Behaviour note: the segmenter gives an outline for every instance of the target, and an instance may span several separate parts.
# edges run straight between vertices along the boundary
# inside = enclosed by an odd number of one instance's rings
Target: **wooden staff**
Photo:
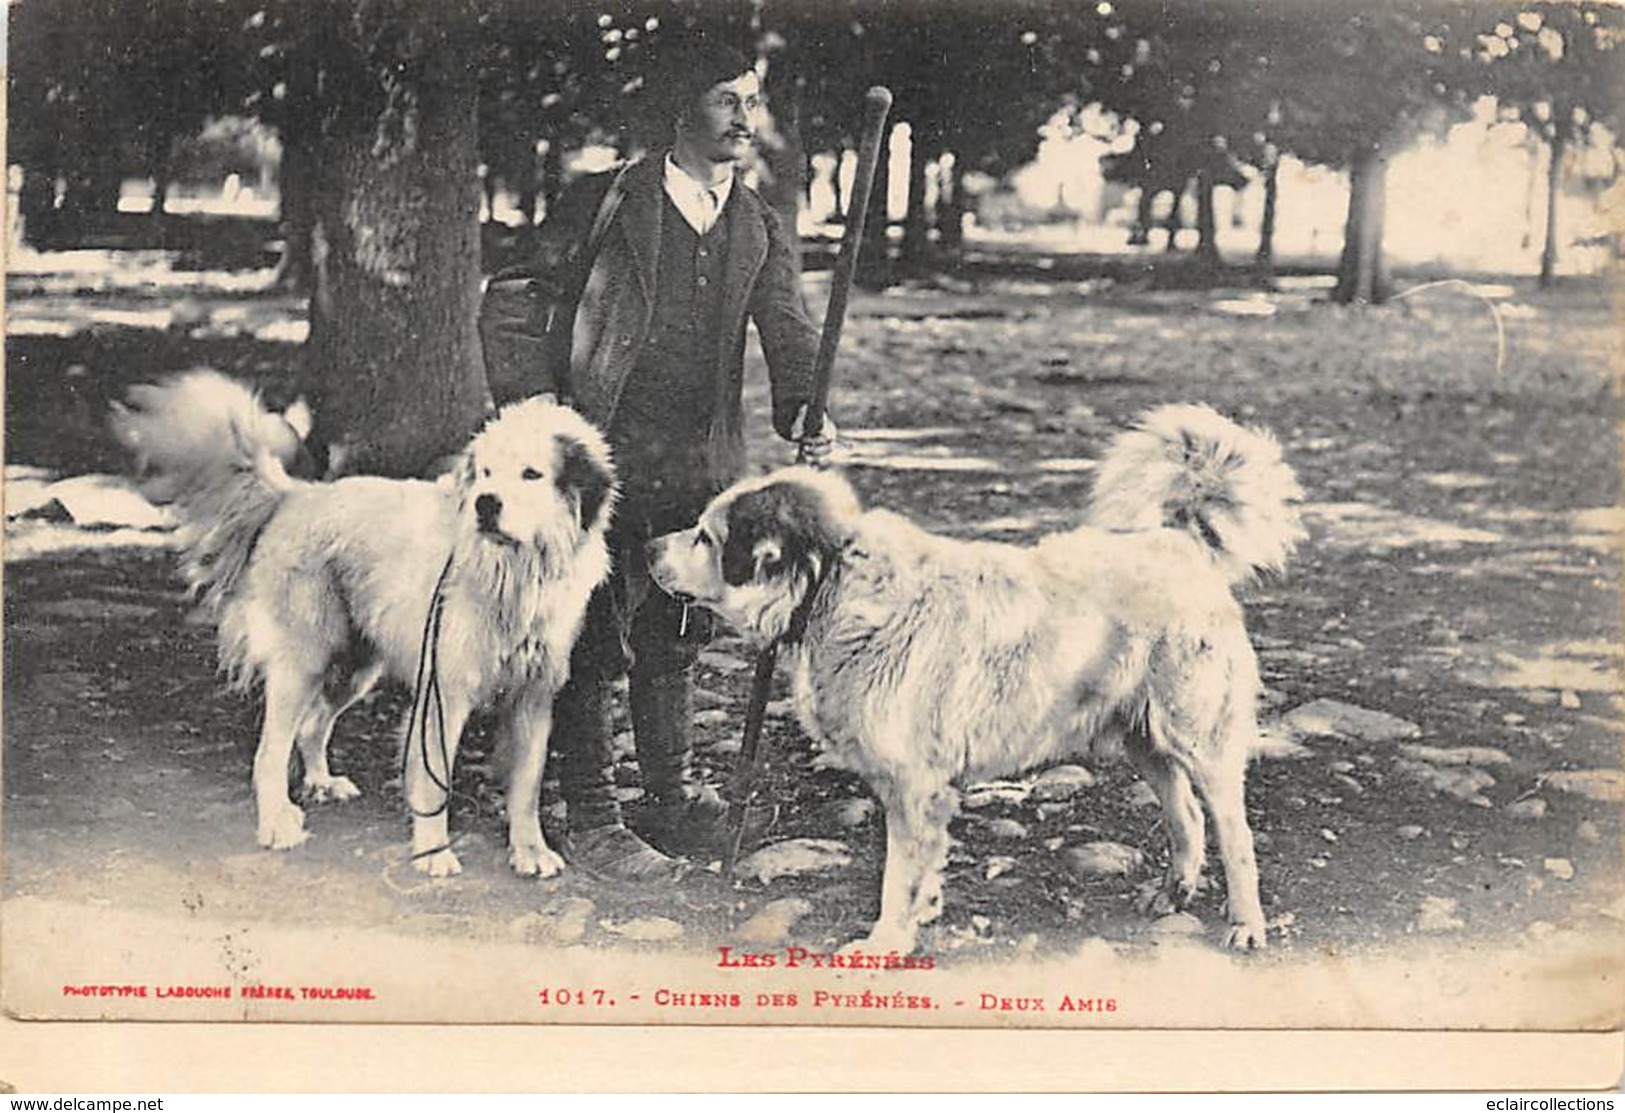
[[[802,444],[822,433],[832,378],[835,354],[841,335],[850,289],[853,281],[869,200],[893,95],[884,86],[873,86],[866,92],[864,122],[851,194],[841,243],[832,274],[830,291],[814,371],[813,391],[802,422]],[[724,863],[724,876],[731,875],[741,849],[749,806],[762,771],[763,757],[760,744],[767,703],[776,666],[777,642],[762,648],[756,663],[739,759],[727,793],[732,806],[730,833]],[[805,460],[804,446],[799,455]]]

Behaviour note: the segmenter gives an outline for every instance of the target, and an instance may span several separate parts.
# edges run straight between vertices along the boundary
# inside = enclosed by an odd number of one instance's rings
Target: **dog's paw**
[[[413,858],[414,869],[431,877],[442,878],[456,875],[462,873],[462,866],[455,853],[448,848],[443,848],[423,856]]]
[[[304,828],[304,811],[290,802],[281,808],[261,816],[258,826],[257,837],[260,846],[272,849],[290,849],[305,842],[310,835]]]
[[[340,776],[320,779],[307,779],[304,786],[307,798],[310,802],[347,801],[360,797],[360,790],[349,778]]]
[[[840,948],[837,953],[848,958],[859,956],[883,957],[889,954],[895,954],[900,956],[912,954],[915,948],[916,940],[914,934],[906,931],[882,929],[878,928],[869,935],[852,941]]]
[[[526,877],[550,878],[559,874],[565,867],[563,859],[547,845],[528,847],[516,845],[510,848],[510,864],[517,874]]]
[[[1239,923],[1231,924],[1224,943],[1228,949],[1240,951],[1253,951],[1266,949],[1266,927],[1261,921],[1257,923]]]
[[[813,771],[847,771],[850,765],[837,753],[830,750],[820,750],[815,753],[811,760],[810,767]]]
[[[1156,919],[1181,911],[1180,907],[1166,889],[1160,885],[1141,894],[1137,904],[1139,912],[1147,918]]]
[[[1171,883],[1165,880],[1140,889],[1137,906],[1142,915],[1154,919],[1186,910],[1192,903],[1201,885],[1175,881]]]

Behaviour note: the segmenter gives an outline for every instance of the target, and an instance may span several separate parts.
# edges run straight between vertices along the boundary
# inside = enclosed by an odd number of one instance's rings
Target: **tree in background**
[[[180,0],[177,4],[121,5],[116,18],[123,32],[115,63],[123,70],[119,86],[141,106],[134,118],[129,141],[134,144],[140,173],[154,182],[153,216],[162,215],[178,141],[196,135],[210,117],[230,113],[245,102],[251,90],[241,34],[252,14],[240,3],[222,3],[217,0]]]
[[[276,282],[280,288],[308,295],[314,285],[314,238],[319,161],[318,143],[322,117],[321,94],[320,23],[278,4],[267,6],[252,27],[263,41],[256,54],[260,64],[258,89],[251,95],[253,108],[263,123],[277,131],[283,152],[278,172],[279,222],[283,244]]]
[[[107,33],[106,15],[89,2],[64,3],[47,10],[41,0],[14,7],[8,24],[14,63],[8,75],[8,159],[24,170],[19,205],[26,236],[37,246],[48,246],[64,216],[116,203],[122,167],[113,162],[119,151],[112,140],[119,126],[102,106],[116,103],[113,69],[93,64],[93,52]]]
[[[473,323],[479,279],[479,171],[515,192],[527,226],[563,181],[566,153],[603,141],[627,153],[664,138],[640,130],[643,70],[663,33],[701,27],[764,59],[773,125],[764,131],[763,184],[790,222],[805,195],[808,154],[855,148],[865,87],[881,81],[896,93],[893,121],[908,124],[913,140],[902,261],[917,267],[960,242],[967,172],[1003,175],[1034,157],[1043,127],[1061,107],[1096,104],[1139,127],[1136,149],[1107,168],[1112,177],[1181,193],[1196,182],[1201,263],[1219,267],[1213,192],[1254,166],[1266,186],[1259,264],[1272,257],[1273,172],[1281,153],[1350,171],[1349,213],[1336,297],[1380,302],[1389,288],[1381,253],[1386,158],[1420,128],[1446,120],[1473,96],[1492,91],[1551,148],[1548,197],[1558,194],[1566,153],[1616,122],[1620,10],[1593,0],[1558,4],[1385,0],[1303,14],[1283,4],[1051,0],[819,0],[443,0],[15,0],[11,10],[10,154],[24,169],[21,204],[31,239],[55,228],[69,241],[115,211],[122,177],[150,175],[161,203],[175,144],[217,116],[251,116],[280,135],[284,279],[313,295],[307,370],[342,469],[412,473],[461,442],[482,411],[485,393]],[[890,282],[884,165],[880,168],[864,260],[871,286]],[[1556,264],[1555,208],[1549,201],[1544,274]],[[936,167],[936,246],[930,241],[929,170]]]
[[[443,0],[431,10],[401,0],[312,0],[301,12],[311,23],[319,90],[315,169],[312,291],[306,369],[321,434],[332,450],[329,463],[333,471],[407,475],[424,474],[434,461],[459,449],[484,415],[488,398],[475,325],[480,287],[477,154],[479,16],[470,0]]]
[[[1488,89],[1495,95],[1503,113],[1520,122],[1545,145],[1548,156],[1544,242],[1540,262],[1540,283],[1544,286],[1553,283],[1559,250],[1558,210],[1567,153],[1591,144],[1603,127],[1617,134],[1625,77],[1619,45],[1625,30],[1625,12],[1615,5],[1588,2],[1528,4],[1505,13],[1506,17],[1479,38],[1478,55],[1485,63]]]
[[[1199,235],[1195,260],[1210,270],[1220,264],[1212,211],[1212,191],[1222,163],[1227,162],[1215,104],[1219,99],[1220,61],[1228,30],[1223,6],[1207,7],[1200,12],[1178,13],[1171,19],[1159,6],[1141,3],[1120,5],[1114,11],[1115,24],[1104,45],[1103,73],[1095,91],[1104,107],[1138,125],[1133,148],[1102,166],[1106,179],[1140,188],[1139,216],[1149,223],[1152,202],[1163,191],[1173,194],[1167,224],[1167,251],[1175,250],[1182,198],[1193,179],[1197,186]],[[1143,236],[1149,229],[1137,227],[1136,232]]]
[[[1046,52],[1058,38],[1058,22],[1071,17],[1072,5],[1053,0],[1013,0],[992,6],[983,0],[946,0],[931,4],[901,4],[884,0],[839,0],[815,6],[788,0],[765,0],[760,23],[780,43],[778,64],[795,75],[803,148],[840,154],[858,146],[864,91],[870,84],[885,84],[895,95],[888,132],[906,123],[910,138],[906,213],[898,262],[905,268],[926,266],[933,252],[929,232],[934,222],[938,233],[937,247],[957,252],[965,206],[964,177],[973,170],[1002,176],[1035,156],[1042,127],[1062,101],[1064,67],[1051,65]],[[859,278],[869,288],[883,289],[893,278],[888,249],[886,201],[890,142],[882,144]],[[927,199],[931,167],[949,168],[937,183],[937,210],[933,222]]]
[[[1273,90],[1279,93],[1282,119],[1275,132],[1281,147],[1307,161],[1349,170],[1350,196],[1334,301],[1378,303],[1393,292],[1383,252],[1388,159],[1425,127],[1439,127],[1473,96],[1472,76],[1462,64],[1481,5],[1439,3],[1422,4],[1385,0],[1336,16],[1328,8],[1314,35],[1293,34],[1284,26],[1270,69]]]
[[[1091,7],[1037,0],[1000,5],[974,4],[960,13],[958,25],[944,28],[940,67],[932,76],[939,89],[921,96],[914,137],[916,162],[946,162],[951,174],[939,186],[938,226],[943,246],[956,253],[962,241],[962,223],[967,210],[965,180],[973,172],[1001,179],[1037,156],[1043,128],[1079,87],[1088,85],[1084,66],[1070,50],[1104,33],[1105,22]],[[917,229],[918,242],[924,243],[923,226]]]
[[[607,10],[591,5],[565,5],[556,10],[511,0],[482,6],[481,35],[486,47],[482,55],[479,116],[481,158],[485,165],[488,198],[500,183],[513,190],[524,229],[534,225],[539,209],[555,201],[564,184],[564,155],[596,140],[614,142],[622,137],[620,102],[635,86],[641,74],[641,48],[661,23],[652,3]]]
[[[1139,126],[1133,150],[1110,158],[1104,168],[1107,179],[1142,187],[1135,241],[1144,242],[1153,196],[1170,191],[1175,199],[1169,218],[1169,250],[1177,231],[1179,199],[1191,185],[1196,194],[1198,242],[1193,260],[1199,271],[1214,273],[1224,265],[1218,249],[1215,192],[1221,186],[1239,190],[1249,183],[1248,166],[1264,181],[1267,197],[1256,265],[1267,278],[1271,268],[1278,144],[1283,92],[1274,57],[1306,37],[1301,17],[1272,7],[1222,3],[1172,8],[1139,0],[1127,0],[1114,11],[1122,33],[1108,36],[1096,93],[1104,107]]]
[[[135,4],[114,0],[24,0],[10,12],[13,66],[9,79],[9,160],[25,169],[21,206],[30,238],[56,234],[68,240],[105,225],[118,210],[121,183],[126,176],[147,176],[154,181],[153,216],[161,216],[177,141],[197,134],[210,116],[241,112],[251,88],[252,50],[240,33],[255,6],[238,0],[178,0],[166,5]]]

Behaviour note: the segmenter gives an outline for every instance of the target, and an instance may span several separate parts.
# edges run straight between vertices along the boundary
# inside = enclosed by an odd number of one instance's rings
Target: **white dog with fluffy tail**
[[[222,667],[241,688],[262,680],[266,709],[253,771],[259,843],[272,848],[291,848],[306,839],[303,810],[289,797],[288,761],[297,744],[307,798],[343,800],[358,795],[354,783],[328,769],[327,746],[337,717],[386,675],[416,687],[415,713],[406,740],[404,791],[413,813],[412,847],[416,868],[438,877],[461,870],[447,836],[447,806],[458,739],[472,709],[496,706],[512,763],[507,788],[510,861],[520,875],[553,876],[564,863],[546,843],[539,822],[539,798],[555,694],[564,683],[589,596],[610,570],[605,534],[615,491],[609,449],[597,429],[571,410],[535,398],[507,407],[475,436],[451,473],[437,482],[357,476],[319,484],[290,478],[284,465],[297,446],[295,415],[271,415],[248,388],[215,372],[199,371],[131,391],[130,405],[114,408],[114,435],[141,460],[151,496],[175,503],[184,527],[184,576],[217,624]]]
[[[1205,854],[1204,804],[1212,817],[1226,881],[1230,946],[1250,950],[1266,943],[1254,848],[1244,805],[1244,773],[1257,739],[1258,672],[1233,587],[1259,570],[1279,568],[1303,534],[1295,508],[1301,489],[1272,438],[1237,426],[1204,406],[1164,406],[1107,448],[1085,524],[1027,547],[933,536],[892,513],[862,510],[850,486],[838,476],[797,467],[737,484],[714,499],[695,528],[654,541],[651,572],[664,590],[702,604],[762,640],[788,645],[799,720],[825,750],[825,761],[863,775],[884,806],[887,843],[878,921],[862,946],[868,953],[914,949],[920,928],[938,916],[959,783],[1012,775],[1069,755],[1094,756],[1124,750],[1158,794],[1172,847],[1170,867],[1151,911],[1182,909],[1197,891]]]

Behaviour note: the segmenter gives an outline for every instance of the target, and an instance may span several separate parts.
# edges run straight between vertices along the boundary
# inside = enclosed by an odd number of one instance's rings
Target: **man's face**
[[[755,72],[746,72],[737,78],[716,84],[702,94],[678,122],[678,139],[700,156],[714,163],[736,162],[746,155],[754,138],[761,108],[760,82]]]

